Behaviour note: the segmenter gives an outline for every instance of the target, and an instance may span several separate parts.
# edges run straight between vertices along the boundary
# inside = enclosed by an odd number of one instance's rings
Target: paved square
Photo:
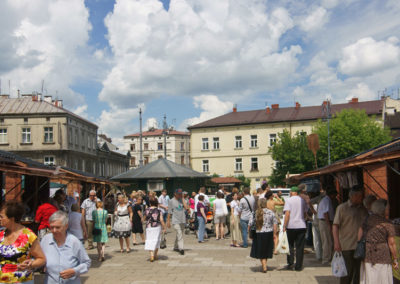
[[[149,254],[144,250],[144,245],[136,246],[130,254],[119,252],[119,245],[117,239],[110,239],[106,249],[106,262],[97,262],[96,250],[90,250],[89,255],[92,260],[92,265],[88,274],[82,276],[82,282],[86,284],[115,283],[132,284],[205,283],[209,284],[226,283],[232,284],[257,283],[338,283],[337,279],[331,276],[331,268],[319,264],[312,253],[305,254],[305,267],[302,272],[286,271],[281,270],[286,264],[286,255],[279,255],[268,261],[268,274],[261,273],[260,262],[249,257],[250,249],[234,248],[229,246],[231,240],[220,240],[210,239],[207,243],[199,244],[193,234],[185,235],[185,254],[183,257],[173,250],[174,234],[171,230],[167,237],[167,248],[159,252],[159,260],[153,263],[149,263]],[[34,283],[43,283],[43,277],[37,276]]]

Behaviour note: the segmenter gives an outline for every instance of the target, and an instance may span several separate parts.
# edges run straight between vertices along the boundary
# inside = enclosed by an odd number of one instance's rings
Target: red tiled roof
[[[241,183],[242,181],[233,177],[216,177],[211,179],[212,182],[218,184],[224,184],[237,183]]]
[[[142,133],[143,137],[148,136],[162,136],[163,134],[163,129],[157,129],[150,131],[146,131]],[[184,132],[173,130],[169,130],[167,135],[174,135],[187,136],[191,134],[188,132]],[[136,133],[132,134],[124,136],[124,138],[135,137],[139,137],[140,135],[140,133]]]
[[[298,121],[315,120],[327,117],[322,104],[318,106],[307,106],[279,108],[271,108],[268,114],[266,109],[249,111],[235,112],[231,112],[226,114],[204,122],[188,127],[188,129],[204,128],[224,126],[245,125],[253,124],[272,123],[283,122]],[[375,101],[356,102],[341,104],[331,104],[331,110],[332,114],[337,113],[344,109],[364,109],[368,115],[378,115],[382,113],[383,105],[384,100],[373,100]]]

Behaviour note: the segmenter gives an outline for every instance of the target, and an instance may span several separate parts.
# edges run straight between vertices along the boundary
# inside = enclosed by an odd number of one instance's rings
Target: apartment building
[[[152,128],[142,133],[143,165],[147,164],[160,158],[164,158],[164,147],[166,147],[167,159],[176,163],[181,164],[186,166],[190,166],[190,136],[188,132],[175,131],[173,128],[167,129],[166,138],[166,145],[164,145],[164,129],[156,129]],[[140,133],[136,133],[124,136],[125,147],[129,148],[131,157],[130,164],[130,168],[137,168],[140,163]]]
[[[62,100],[53,100],[51,96],[43,96],[40,94],[26,94],[16,98],[11,98],[7,95],[0,95],[0,150],[9,151],[30,159],[49,165],[58,165],[102,176],[106,176],[100,165],[98,152],[97,135],[98,126],[91,122],[63,108],[63,104]],[[129,158],[125,157],[125,161]]]
[[[215,174],[222,176],[238,176],[243,175],[251,179],[251,186],[256,189],[259,185],[271,175],[275,162],[269,153],[269,149],[278,138],[278,134],[286,129],[293,134],[299,131],[309,135],[317,120],[326,117],[326,101],[322,105],[302,107],[298,102],[294,107],[280,108],[278,104],[274,104],[265,109],[239,112],[235,107],[232,112],[189,127],[191,146],[190,156],[192,168],[210,175]],[[333,114],[349,108],[364,109],[369,116],[375,115],[377,120],[382,121],[386,115],[395,114],[400,108],[399,101],[388,98],[380,100],[360,102],[355,98],[348,103],[331,105],[331,113]]]

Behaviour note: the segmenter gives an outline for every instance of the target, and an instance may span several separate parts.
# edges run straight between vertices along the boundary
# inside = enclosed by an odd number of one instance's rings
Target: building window
[[[69,144],[72,144],[73,142],[73,132],[71,128],[68,129],[69,139],[68,137],[69,141]]]
[[[242,171],[242,158],[236,158],[235,161],[235,171]]]
[[[85,145],[85,141],[84,137],[85,139],[85,134],[83,130],[81,132],[82,146],[83,149]]]
[[[185,156],[182,155],[181,158],[181,164],[184,165],[185,163]]]
[[[136,157],[131,157],[130,161],[130,165],[134,167],[136,166]]]
[[[31,143],[31,129],[29,128],[22,128],[22,143]]]
[[[49,122],[50,121],[50,117],[46,117],[46,121]]]
[[[47,165],[55,165],[55,160],[54,156],[45,156],[44,159],[44,164]]]
[[[28,122],[28,118],[24,118],[24,122],[27,123]]]
[[[75,129],[75,145],[79,145],[79,138],[78,129]]]
[[[235,148],[242,148],[242,136],[235,136]]]
[[[53,141],[53,127],[44,127],[44,142],[47,143],[52,143]]]
[[[147,156],[145,157],[144,158],[144,163],[146,166],[149,162],[149,157]]]
[[[251,158],[251,171],[258,171],[258,158]]]
[[[270,146],[273,146],[276,142],[276,134],[270,134],[269,137]]]
[[[4,123],[4,118],[0,118],[0,123]]]
[[[180,147],[181,151],[184,151],[185,149],[185,142],[180,142]]]
[[[208,138],[202,138],[202,150],[209,150],[209,147]]]
[[[144,150],[147,151],[149,150],[149,144],[148,143],[144,143]]]
[[[257,135],[251,135],[251,148],[256,148],[257,146]]]
[[[202,162],[202,166],[203,172],[208,173],[209,171],[209,161],[207,160],[203,160]]]
[[[7,133],[7,129],[5,128],[1,129],[0,130],[0,144],[3,144],[8,143]]]
[[[218,150],[219,148],[219,137],[214,137],[213,140],[213,148],[214,150]]]
[[[158,143],[157,146],[158,151],[159,150],[163,150],[163,143]]]
[[[92,141],[91,143],[92,139],[91,141],[91,137],[89,134],[87,137],[87,141],[88,149],[91,149]]]
[[[135,151],[135,144],[131,144],[130,147],[130,151]]]

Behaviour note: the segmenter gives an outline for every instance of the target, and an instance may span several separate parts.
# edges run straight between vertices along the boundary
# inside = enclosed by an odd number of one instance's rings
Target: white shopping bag
[[[345,261],[342,254],[339,252],[335,252],[333,257],[331,265],[332,265],[332,272],[333,276],[338,277],[343,277],[347,276],[347,271],[345,263]]]
[[[290,253],[289,248],[289,246],[286,232],[281,232],[279,236],[279,240],[278,245],[276,249],[277,252],[281,254],[288,254]]]

